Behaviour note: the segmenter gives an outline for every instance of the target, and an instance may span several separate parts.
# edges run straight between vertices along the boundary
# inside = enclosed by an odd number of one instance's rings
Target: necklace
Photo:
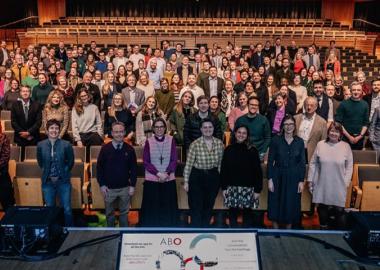
[[[165,158],[163,156],[163,152],[165,144],[165,137],[164,139],[163,137],[164,141],[163,139],[162,144],[161,142],[157,140],[157,146],[161,146],[162,147],[158,147],[158,149],[160,154],[159,161],[160,159],[160,164],[162,165]]]

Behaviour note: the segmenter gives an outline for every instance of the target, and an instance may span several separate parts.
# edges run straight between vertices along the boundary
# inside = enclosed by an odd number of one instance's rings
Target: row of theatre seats
[[[364,211],[380,211],[380,169],[376,152],[367,150],[365,151],[354,151],[354,171],[351,184],[348,189],[347,202],[346,207]],[[72,205],[73,209],[83,209],[87,207],[94,210],[104,209],[103,198],[96,177],[97,157],[100,151],[101,146],[94,146],[90,148],[89,162],[86,164],[85,148],[74,147],[75,163],[72,173]],[[21,152],[19,146],[11,146],[11,158],[9,170],[14,185],[15,195],[17,205],[24,206],[40,206],[44,205],[40,181],[41,172],[37,164],[36,157],[36,146],[26,147],[24,161],[21,162]],[[141,206],[144,177],[144,168],[142,163],[143,147],[135,147],[138,163],[138,178],[135,195],[133,197],[131,203],[131,209],[138,210]],[[183,188],[183,171],[185,163],[182,157],[182,150],[178,146],[178,164],[176,174],[176,178],[178,198],[178,205],[180,209],[184,210],[188,209],[187,195]],[[263,162],[262,167],[264,175],[264,187],[261,193],[259,210],[267,210],[267,197],[268,193],[266,177],[266,164]],[[307,212],[310,208],[311,202],[311,195],[306,188],[302,195],[302,210]],[[214,208],[217,210],[224,210],[222,193],[220,192],[217,198]]]
[[[122,25],[165,25],[169,26],[173,24],[178,25],[190,25],[188,26],[200,25],[207,26],[211,24],[218,26],[274,26],[303,27],[323,27],[345,29],[349,29],[349,25],[343,25],[339,22],[335,22],[331,20],[315,19],[287,19],[265,18],[189,18],[170,18],[148,17],[150,18],[142,17],[68,17],[64,17],[57,20],[53,20],[49,22],[45,22],[43,26],[70,25],[76,25],[80,24],[95,25],[107,24]]]

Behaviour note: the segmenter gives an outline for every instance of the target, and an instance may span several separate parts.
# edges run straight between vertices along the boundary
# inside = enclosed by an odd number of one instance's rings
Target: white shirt
[[[311,118],[306,117],[305,113],[304,115],[303,113],[302,119],[298,132],[298,136],[304,140],[305,149],[306,147],[307,149],[307,144],[309,140],[311,131],[314,123],[316,113],[315,112]]]
[[[333,107],[333,103],[331,99],[332,98],[328,98],[329,109],[328,113],[328,117],[327,122],[332,122],[334,120]],[[319,105],[320,108],[322,105],[323,100],[323,96],[322,95],[319,101],[318,99]]]
[[[2,48],[1,48],[3,52],[3,58],[4,56],[3,61],[4,62],[0,64],[4,65],[5,65],[5,64],[8,59],[8,53],[6,49]]]
[[[210,77],[209,77],[210,93],[210,97],[215,96],[217,96],[218,95],[217,90],[217,77],[214,78]]]

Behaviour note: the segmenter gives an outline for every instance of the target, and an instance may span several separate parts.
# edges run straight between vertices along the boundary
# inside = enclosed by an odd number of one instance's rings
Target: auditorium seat
[[[380,166],[360,166],[358,174],[359,174],[359,184],[353,187],[353,194],[351,202],[351,206],[362,211],[380,211]]]
[[[11,111],[3,110],[1,112],[1,120],[11,120]]]
[[[39,167],[34,163],[26,162],[16,162],[16,176],[13,182],[16,202],[16,205],[23,206],[43,206],[43,200],[41,184],[41,171]]]
[[[12,181],[16,175],[16,163],[21,161],[21,149],[19,146],[15,146],[11,145],[10,152],[10,157],[8,169],[9,174]]]
[[[366,150],[365,151],[361,150],[353,150],[353,159],[354,163],[359,164],[377,164],[378,162],[378,158],[377,153],[376,151]]]
[[[102,146],[91,146],[90,149],[90,160],[89,158],[90,163],[98,161],[97,160],[97,158],[99,154],[101,147]]]

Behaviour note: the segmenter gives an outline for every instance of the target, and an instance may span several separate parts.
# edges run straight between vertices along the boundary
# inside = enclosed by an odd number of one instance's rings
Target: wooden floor
[[[262,267],[263,270],[301,270],[305,269],[310,270],[355,270],[359,269],[357,265],[349,262],[340,263],[337,261],[348,259],[331,249],[326,249],[319,244],[306,240],[281,236],[279,239],[272,236],[259,236]],[[63,256],[49,261],[33,263],[0,260],[0,269],[15,270],[60,270],[64,269],[81,270],[110,270],[116,268],[116,262],[118,247],[118,240],[117,239],[94,246],[84,248],[73,251],[67,256]],[[70,233],[62,247],[62,250],[84,241],[98,237],[117,233],[117,231],[76,231]],[[351,251],[341,235],[315,235],[314,236],[322,239]],[[366,270],[378,269],[380,268],[365,266]]]

